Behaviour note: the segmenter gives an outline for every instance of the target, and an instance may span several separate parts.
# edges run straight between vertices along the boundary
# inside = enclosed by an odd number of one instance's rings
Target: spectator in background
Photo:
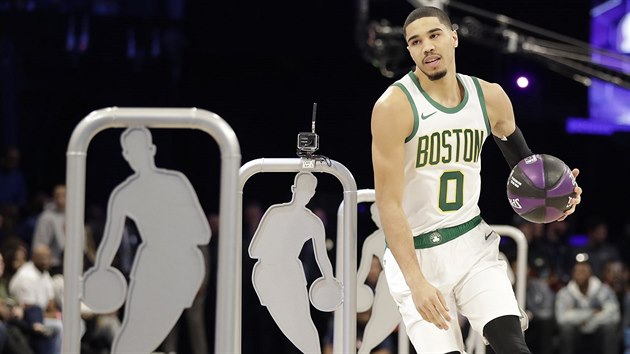
[[[548,259],[552,257],[550,248],[547,243],[544,237],[544,224],[533,223],[524,219],[519,216],[515,215],[513,221],[514,225],[521,231],[522,231],[528,243],[528,260],[530,264],[549,264]],[[547,272],[548,268],[544,268],[543,271]],[[508,249],[507,253],[512,253]],[[511,260],[516,257],[510,257]]]
[[[530,264],[528,267],[528,274],[526,292],[526,310],[529,320],[529,328],[524,332],[527,344],[534,353],[541,354],[553,354],[553,349],[552,342],[555,326],[554,308],[555,294],[549,285],[548,278],[540,275],[546,273],[547,264]]]
[[[552,256],[549,260],[549,283],[553,291],[556,292],[570,280],[570,268],[574,261],[571,257],[567,243],[572,223],[568,220],[558,222],[554,222],[546,224],[545,237],[548,244]]]
[[[61,320],[55,299],[53,280],[49,273],[52,255],[48,246],[40,245],[34,247],[31,260],[20,267],[9,283],[9,294],[16,299],[19,303],[24,304],[25,319],[36,331],[42,334],[32,341],[34,349],[37,354],[60,353],[61,347]]]
[[[625,264],[630,265],[630,221],[626,221],[623,227],[621,238],[619,241],[619,247],[621,255]]]
[[[44,210],[39,216],[35,225],[35,229],[33,237],[31,250],[40,245],[44,245],[48,246],[51,252],[51,262],[50,275],[62,274],[63,262],[63,255],[66,239],[65,215],[66,203],[66,186],[62,184],[58,184],[53,189],[52,201],[44,206]],[[85,228],[84,251],[84,264],[86,268],[94,264],[96,253],[96,247],[93,239],[94,235],[92,227],[88,224]]]
[[[607,354],[617,354],[618,327],[620,319],[619,304],[615,295],[611,288],[594,275],[590,263],[586,262],[576,262],[573,268],[571,281],[557,293],[555,305],[555,310],[560,336],[560,354],[592,353]]]
[[[625,300],[629,296],[628,281],[628,267],[622,261],[608,261],[604,267],[602,281],[610,287],[615,294],[620,305],[620,312],[622,316],[622,322],[625,315],[628,311]],[[620,322],[619,331],[619,347],[622,348],[623,344],[624,324]]]
[[[611,288],[615,294],[621,306],[622,313],[624,309],[623,304],[624,298],[627,291],[627,285],[628,279],[624,278],[627,273],[627,266],[622,262],[618,260],[612,260],[605,263],[603,271],[601,280]]]
[[[2,246],[2,255],[4,259],[5,266],[4,271],[2,278],[7,284],[13,276],[22,265],[28,261],[28,250],[25,245],[22,241],[15,238],[9,239],[11,240],[6,240]]]
[[[31,250],[33,237],[40,214],[41,215],[48,200],[48,196],[47,193],[41,192],[36,192],[31,195],[23,212],[20,219],[16,233],[19,238],[25,243],[27,250]]]
[[[60,274],[62,267],[63,252],[65,244],[65,218],[66,196],[66,189],[65,185],[56,185],[53,190],[53,198],[52,202],[45,206],[44,210],[40,215],[37,221],[33,238],[32,250],[41,245],[45,245],[50,249],[51,257],[51,266],[50,270],[51,274]]]
[[[24,313],[22,305],[9,296],[8,283],[7,278],[4,277],[4,273],[5,265],[3,256],[0,253],[0,353],[7,354],[32,354],[33,350],[30,346],[26,333],[33,330],[24,322]]]
[[[20,158],[20,153],[18,149],[13,146],[3,149],[0,159],[0,214],[4,216],[4,229],[10,233],[14,232],[17,225],[21,209],[26,205],[27,197],[27,184],[23,173],[19,166]]]
[[[593,274],[598,277],[601,278],[603,274],[604,265],[609,261],[616,261],[621,259],[618,251],[608,238],[609,229],[606,220],[599,216],[592,216],[587,222],[586,229],[588,240],[588,244],[585,251],[588,255],[588,260],[592,266]]]

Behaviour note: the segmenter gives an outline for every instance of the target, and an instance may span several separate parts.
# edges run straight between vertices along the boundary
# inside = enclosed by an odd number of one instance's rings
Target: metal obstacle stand
[[[330,160],[330,164],[306,158],[261,158],[246,163],[240,169],[240,183],[238,203],[238,218],[237,222],[238,234],[238,251],[236,255],[241,263],[242,235],[242,216],[243,188],[248,179],[256,173],[267,172],[324,172],[334,175],[341,183],[344,190],[344,196],[343,201],[345,205],[343,212],[344,219],[343,228],[343,247],[344,251],[337,265],[343,263],[343,272],[336,274],[337,279],[343,282],[342,322],[341,331],[343,346],[334,353],[356,353],[356,272],[357,250],[356,244],[357,236],[357,187],[353,176],[347,168],[334,160]],[[237,282],[239,284],[237,296],[241,298],[241,289],[240,284],[242,274],[239,270]],[[240,329],[241,312],[239,307],[236,326]],[[240,352],[240,348],[235,352]]]
[[[218,115],[205,110],[193,108],[121,108],[113,107],[94,111],[80,121],[72,133],[67,150],[66,184],[67,189],[66,228],[67,241],[65,246],[64,269],[64,295],[62,353],[80,353],[80,305],[83,262],[85,193],[87,147],[94,136],[107,128],[125,128],[131,126],[144,126],[150,128],[188,128],[202,130],[216,140],[220,149],[221,157],[220,204],[220,220],[222,240],[219,244],[217,288],[221,290],[217,294],[216,338],[215,353],[237,353],[240,349],[240,320],[237,316],[240,303],[240,280],[236,281],[235,275],[241,273],[241,259],[240,238],[236,237],[237,213],[237,183],[241,157],[237,138],[231,127]]]
[[[528,244],[524,234],[518,228],[507,225],[489,225],[498,235],[511,237],[515,242],[517,246],[517,255],[515,295],[520,308],[524,310],[526,305],[527,258],[528,256]],[[399,354],[409,354],[409,343],[403,321],[399,327],[398,344],[398,350]],[[357,191],[357,203],[368,202],[375,202],[375,191],[372,189],[362,189]],[[344,239],[343,228],[341,227],[343,220],[343,216],[341,212],[345,202],[341,201],[338,211],[338,229],[337,238]],[[335,326],[334,341],[335,353],[338,350],[337,345],[339,337],[341,334],[337,332],[339,318],[337,309],[334,315]],[[343,251],[344,242],[343,244],[337,241],[337,264],[339,264],[339,258]],[[476,348],[475,354],[485,354],[485,346],[482,348]],[[339,281],[344,281],[340,277]],[[355,284],[356,282],[356,273],[355,275]]]
[[[525,310],[526,302],[527,263],[528,251],[528,244],[525,235],[517,227],[506,225],[490,225],[491,228],[497,233],[502,236],[507,236],[513,238],[517,246],[517,256],[515,293],[518,304],[521,309]]]
[[[342,226],[343,224],[343,216],[342,211],[344,207],[344,202],[342,201],[338,209],[337,222],[338,220],[337,243],[337,249],[336,253],[337,261],[337,265],[339,264],[341,254],[343,253],[343,244],[339,240],[344,240],[344,235]],[[402,320],[398,330],[398,354],[409,354],[409,342],[404,323]],[[375,193],[374,189],[362,189],[357,191],[357,203],[371,202],[375,202]],[[338,348],[337,347],[341,334],[337,329],[340,320],[339,311],[335,311],[334,316],[334,328],[335,328],[333,344],[335,352]],[[344,279],[338,279],[341,281]]]
[[[514,226],[506,225],[489,225],[495,232],[502,236],[507,236],[512,238],[515,242],[517,246],[516,268],[515,275],[516,280],[515,289],[515,294],[519,307],[524,310],[526,305],[526,293],[527,271],[528,244],[523,232]],[[474,350],[474,354],[486,354],[486,345],[482,345]]]

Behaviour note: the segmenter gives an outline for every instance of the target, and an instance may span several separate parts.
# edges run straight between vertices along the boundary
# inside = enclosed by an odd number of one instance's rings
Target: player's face
[[[428,77],[432,81],[443,78],[450,71],[454,72],[455,68],[454,64],[454,50],[457,46],[458,40],[456,32],[447,27],[439,21],[437,17],[425,17],[417,20],[408,25],[406,29],[406,35],[407,47],[418,69]]]

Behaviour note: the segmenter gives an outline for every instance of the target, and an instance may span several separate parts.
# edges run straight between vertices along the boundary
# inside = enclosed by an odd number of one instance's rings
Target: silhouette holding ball
[[[180,172],[157,168],[154,161],[156,150],[149,130],[143,127],[129,127],[121,136],[123,155],[134,172],[110,194],[105,232],[97,253],[95,265],[85,273],[83,285],[83,301],[97,313],[108,313],[116,310],[125,304],[125,310],[121,328],[113,340],[112,353],[149,353],[157,348],[173,327],[184,310],[190,307],[202,283],[205,272],[204,256],[198,246],[210,242],[211,233],[207,220],[190,181]],[[131,271],[128,287],[122,274],[111,265],[121,241],[126,218],[130,218],[135,222],[142,240],[139,246]]]
[[[249,256],[258,260],[253,269],[252,282],[261,304],[266,307],[274,320],[286,337],[300,350],[305,353],[321,353],[319,336],[310,314],[309,294],[312,305],[321,311],[327,312],[335,310],[342,303],[342,286],[333,276],[332,266],[327,254],[325,239],[325,229],[323,223],[306,205],[315,194],[317,180],[311,173],[297,173],[292,187],[293,197],[289,203],[272,205],[264,214],[249,247]],[[306,276],[299,255],[305,242],[312,240],[313,248],[322,276],[313,282],[308,293]]]

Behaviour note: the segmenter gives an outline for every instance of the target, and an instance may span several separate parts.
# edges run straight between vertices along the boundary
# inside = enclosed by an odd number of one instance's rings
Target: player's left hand
[[[564,213],[557,221],[561,221],[565,220],[568,216],[575,212],[576,207],[581,201],[582,188],[576,185],[577,186],[573,189],[576,195],[570,200],[571,207],[567,210]],[[574,169],[573,168],[572,173],[576,179],[579,174],[579,169]]]

